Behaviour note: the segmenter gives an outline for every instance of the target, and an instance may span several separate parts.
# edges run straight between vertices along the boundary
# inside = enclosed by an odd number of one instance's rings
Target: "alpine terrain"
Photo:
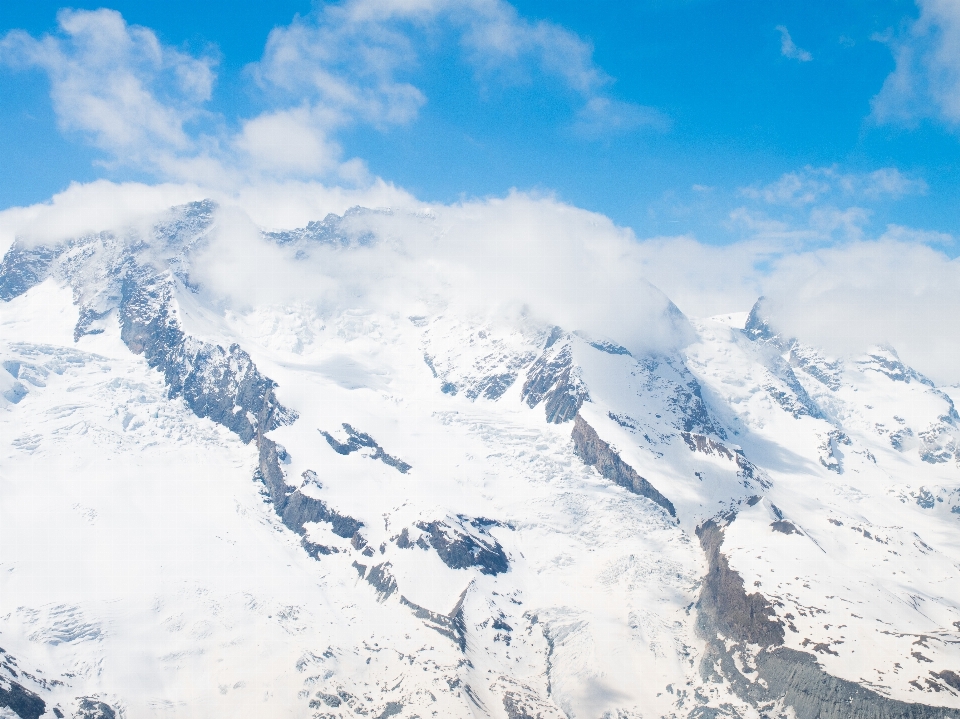
[[[122,227],[54,239],[18,238],[5,253],[0,274],[0,717],[103,719],[153,717],[627,719],[643,718],[960,719],[960,389],[935,385],[885,345],[838,358],[783,333],[762,297],[747,313],[689,318],[654,287],[636,279],[632,301],[608,307],[606,324],[540,310],[538,296],[576,293],[576,282],[549,274],[551,256],[533,258],[528,297],[502,288],[511,258],[479,250],[452,273],[450,244],[472,221],[443,210],[418,212],[354,209],[294,228],[254,228],[233,210],[204,200]],[[614,320],[642,315],[645,331],[619,337]]]

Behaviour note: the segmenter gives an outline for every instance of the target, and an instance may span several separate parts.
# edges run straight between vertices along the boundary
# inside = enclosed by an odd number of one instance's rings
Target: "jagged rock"
[[[547,422],[559,424],[573,419],[583,404],[590,397],[580,377],[578,368],[574,367],[572,359],[572,348],[567,334],[556,338],[552,333],[543,352],[527,372],[527,379],[521,391],[521,398],[532,408],[543,402]]]
[[[400,598],[400,603],[410,608],[416,617],[424,621],[427,626],[450,639],[459,647],[462,652],[466,652],[466,626],[463,614],[463,605],[470,587],[468,586],[461,594],[451,612],[445,615],[437,613],[419,606],[402,596]]]
[[[305,534],[305,524],[309,522],[326,522],[331,524],[332,531],[339,536],[346,538],[353,537],[363,524],[357,520],[332,510],[321,500],[304,494],[300,489],[292,490],[286,483],[284,474],[280,464],[277,443],[258,433],[257,438],[259,449],[259,465],[257,477],[265,486],[276,512],[286,526],[299,534]]]
[[[769,601],[760,593],[746,594],[741,576],[730,567],[721,550],[724,525],[735,519],[735,513],[720,520],[708,520],[696,530],[708,561],[708,573],[703,582],[698,603],[698,631],[707,642],[701,661],[701,674],[705,681],[726,681],[740,697],[756,707],[778,701],[793,709],[796,719],[960,719],[960,711],[944,708],[892,700],[858,684],[832,676],[824,671],[814,655],[783,646],[784,632]],[[759,645],[760,651],[755,654],[756,677],[746,679],[733,657],[746,644]]]
[[[0,300],[8,301],[23,294],[44,280],[48,276],[51,265],[62,253],[63,248],[51,248],[40,246],[31,248],[20,240],[16,240],[6,253],[0,265]]]
[[[74,716],[74,719],[116,719],[116,712],[111,706],[94,697],[85,697],[79,699],[78,710]]]
[[[277,403],[274,394],[276,383],[260,374],[249,355],[235,343],[228,349],[189,337],[183,331],[172,307],[173,286],[170,279],[140,269],[130,274],[123,282],[120,306],[121,337],[133,353],[144,355],[149,365],[163,372],[171,397],[181,396],[198,416],[207,417],[235,432],[246,442],[252,441],[260,428],[267,431],[296,420],[296,413]]]
[[[347,442],[342,443],[337,440],[329,433],[323,430],[318,430],[328,443],[338,454],[347,455],[364,447],[373,449],[372,459],[380,461],[404,474],[411,470],[412,466],[401,460],[386,453],[378,443],[369,435],[356,430],[350,425],[344,422],[343,427],[348,436]]]
[[[704,435],[688,432],[682,432],[681,436],[691,451],[718,455],[735,462],[739,469],[738,476],[745,480],[756,481],[762,488],[769,488],[772,484],[767,474],[747,459],[740,448],[731,450],[724,444]]]
[[[342,217],[330,212],[322,221],[311,221],[304,227],[291,230],[263,233],[266,238],[281,245],[286,245],[301,242],[343,247],[353,244],[364,246],[372,245],[376,240],[376,235],[364,225],[364,219],[376,214],[389,214],[389,210],[376,210],[355,206],[347,210]]]
[[[478,567],[483,574],[494,575],[508,571],[509,563],[505,553],[497,540],[485,532],[482,525],[475,524],[476,534],[466,531],[462,517],[458,526],[442,521],[420,522],[415,526],[427,533],[429,544],[436,550],[439,557],[448,567],[455,569]]]
[[[591,426],[578,414],[575,419],[572,435],[575,453],[586,464],[595,468],[604,477],[636,494],[648,498],[666,510],[671,516],[676,517],[674,505],[649,482],[623,461],[610,445],[602,440]]]
[[[0,707],[7,708],[23,719],[38,719],[46,712],[45,703],[40,697],[16,682],[0,677]]]
[[[372,567],[366,577],[366,581],[372,585],[377,591],[380,601],[383,601],[393,594],[397,589],[397,583],[390,571],[391,565],[389,561]]]
[[[731,639],[765,647],[782,645],[784,638],[783,626],[774,619],[775,613],[769,601],[760,593],[746,594],[742,578],[738,573],[730,568],[727,558],[719,551],[724,537],[722,528],[716,521],[710,520],[699,527],[697,533],[708,562],[708,571],[704,580],[698,605],[700,624],[705,634],[712,631],[714,635],[718,632]]]

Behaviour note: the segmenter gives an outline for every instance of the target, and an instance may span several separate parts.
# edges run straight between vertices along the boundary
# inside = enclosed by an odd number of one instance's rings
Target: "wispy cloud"
[[[873,38],[889,44],[896,60],[895,69],[887,77],[879,93],[872,100],[873,119],[881,123],[915,124],[918,120],[928,118],[939,120],[955,128],[960,127],[960,4],[953,0],[916,0],[920,10],[920,16],[910,23],[904,33],[897,35],[891,33]]]
[[[583,136],[593,138],[631,132],[639,128],[647,128],[662,132],[670,129],[670,118],[655,108],[614,100],[607,97],[594,97],[587,101],[583,108],[577,113],[574,130]]]
[[[831,198],[875,201],[883,199],[895,200],[910,195],[921,195],[927,192],[928,187],[923,179],[905,175],[893,167],[882,168],[868,173],[843,173],[835,166],[817,168],[808,165],[800,170],[784,174],[772,183],[741,188],[740,195],[774,205],[785,205],[800,206],[809,205]]]
[[[515,7],[502,0],[348,0],[342,4],[328,5],[271,32],[262,60],[251,69],[263,88],[305,99],[332,114],[329,119],[345,123],[359,120],[377,125],[404,124],[413,120],[428,98],[410,79],[422,58],[418,48],[427,44],[423,38],[453,33],[466,61],[481,82],[523,83],[538,75],[556,78],[581,99],[582,104],[575,125],[589,135],[623,132],[650,125],[664,126],[664,116],[653,109],[613,98],[607,91],[614,80],[594,62],[592,45],[562,26],[546,21],[532,21],[520,16]]]
[[[781,54],[785,57],[803,62],[808,62],[813,60],[813,55],[808,51],[798,47],[793,40],[787,28],[782,25],[778,25],[775,29],[781,34]]]

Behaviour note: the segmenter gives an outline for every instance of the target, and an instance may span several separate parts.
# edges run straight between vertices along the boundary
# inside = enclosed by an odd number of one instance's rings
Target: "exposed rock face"
[[[309,522],[326,522],[331,524],[332,531],[339,536],[346,538],[353,537],[363,525],[357,520],[330,509],[322,500],[309,496],[299,489],[293,490],[287,485],[280,461],[281,448],[272,440],[258,433],[257,442],[259,449],[259,466],[256,478],[263,482],[276,512],[286,526],[301,535],[306,533],[304,525]]]
[[[450,395],[462,395],[473,401],[480,399],[497,401],[514,385],[520,372],[536,359],[537,353],[531,349],[529,339],[524,332],[504,332],[501,326],[459,321],[452,317],[439,316],[431,319],[415,316],[408,318],[411,323],[423,329],[422,337],[425,363],[439,383],[440,392]],[[454,334],[459,341],[451,345],[448,338]]]
[[[725,636],[766,647],[783,645],[784,629],[775,619],[774,609],[765,597],[760,593],[746,594],[743,581],[739,574],[730,568],[727,559],[719,550],[723,540],[722,527],[712,520],[698,528],[698,535],[708,561],[708,572],[704,580],[699,603],[701,626],[713,628]]]
[[[8,301],[21,295],[44,280],[48,275],[52,263],[61,253],[63,249],[42,247],[30,248],[18,239],[8,250],[0,264],[0,300]]]
[[[77,713],[75,715],[74,719],[116,719],[116,712],[111,706],[93,697],[85,697],[80,699]]]
[[[303,535],[305,522],[329,522],[338,536],[352,537],[363,524],[329,509],[324,502],[286,487],[276,445],[264,433],[296,420],[298,414],[280,404],[275,397],[276,383],[260,373],[249,354],[236,344],[226,348],[188,335],[182,328],[176,298],[177,281],[193,290],[186,269],[186,254],[200,243],[213,224],[214,203],[206,201],[175,208],[153,228],[150,237],[133,240],[102,233],[70,240],[55,248],[29,248],[19,242],[9,249],[0,268],[0,299],[7,300],[22,294],[51,275],[70,283],[81,312],[74,339],[90,333],[92,324],[117,310],[122,340],[133,353],[143,355],[150,366],[162,372],[170,397],[181,397],[197,416],[208,418],[234,432],[245,442],[257,441],[260,458],[258,477],[263,481],[276,510],[286,526]],[[382,460],[404,472],[410,466],[383,453]],[[366,435],[356,434],[362,445]]]
[[[522,399],[532,408],[543,402],[547,422],[559,424],[574,418],[585,400],[590,399],[586,387],[580,378],[578,369],[573,365],[570,337],[555,329],[549,338],[542,354],[529,369],[521,394]]]
[[[783,337],[772,328],[763,310],[764,297],[760,297],[752,308],[744,328],[744,334],[759,345],[767,345],[771,348],[766,359],[767,368],[770,373],[769,379],[764,388],[771,398],[783,409],[798,418],[804,415],[823,419],[823,413],[798,380],[792,366],[780,355],[785,352],[790,352],[790,358],[794,357],[793,349],[798,347],[795,339]],[[804,369],[813,376],[821,375],[828,384],[835,383],[836,366],[829,370],[823,369],[809,356],[800,352],[797,356]]]
[[[730,567],[720,548],[723,540],[723,527],[736,517],[732,514],[719,520],[710,520],[699,527],[697,533],[709,564],[698,603],[698,629],[706,644],[700,667],[704,681],[728,682],[740,697],[762,711],[779,705],[792,708],[796,719],[960,719],[960,711],[889,699],[858,684],[829,675],[822,669],[814,655],[785,647],[783,627],[769,601],[759,593],[747,594],[741,576]],[[759,651],[749,651],[747,645],[759,646]],[[689,716],[709,716],[695,712]]]
[[[207,417],[237,433],[246,443],[252,441],[263,420],[265,431],[295,420],[296,414],[282,407],[273,397],[274,382],[260,374],[249,355],[236,344],[227,349],[189,336],[182,329],[174,296],[176,279],[189,286],[183,257],[200,242],[213,223],[214,203],[206,201],[175,208],[155,227],[149,238],[119,238],[106,232],[70,240],[54,248],[30,248],[17,241],[8,251],[0,268],[0,299],[8,300],[20,295],[51,275],[71,284],[81,313],[74,334],[75,340],[86,334],[100,332],[93,325],[118,310],[122,339],[134,354],[143,354],[150,366],[162,371],[171,397],[182,397],[198,416]]]
[[[738,475],[747,482],[756,482],[763,488],[769,488],[772,484],[766,473],[747,459],[742,450],[738,449],[732,450],[722,443],[707,436],[689,432],[682,432],[681,436],[691,451],[710,455],[715,454],[735,462],[739,470]]]
[[[455,524],[441,521],[421,522],[415,525],[427,534],[426,541],[436,550],[439,557],[449,568],[456,569],[478,567],[483,574],[494,575],[508,571],[509,563],[505,553],[498,541],[487,533],[483,522],[474,519],[471,523],[473,531],[468,531],[466,526],[467,518],[461,517],[459,522]]]
[[[330,212],[322,221],[310,221],[305,227],[282,231],[265,233],[266,237],[280,245],[299,244],[318,244],[344,248],[352,244],[361,245],[370,245],[376,241],[376,236],[363,221],[373,215],[389,212],[382,210],[373,210],[356,206],[347,210],[342,217]]]
[[[649,482],[623,461],[610,445],[601,439],[593,428],[578,414],[575,419],[572,435],[575,453],[589,466],[595,467],[602,476],[634,493],[647,498],[664,508],[671,516],[676,517],[674,505]]]
[[[228,349],[187,336],[181,329],[173,300],[173,284],[169,278],[140,269],[132,271],[123,282],[120,306],[121,338],[134,353],[144,355],[149,365],[163,372],[171,397],[182,396],[197,416],[208,418],[232,430],[246,442],[252,441],[260,428],[267,431],[296,420],[296,414],[280,405],[274,398],[275,383],[260,374],[249,355],[235,343]]]
[[[390,571],[391,565],[389,561],[372,567],[366,577],[366,581],[372,585],[377,591],[380,601],[384,601],[396,592],[398,586],[396,580],[392,575]]]
[[[459,647],[462,652],[466,652],[466,627],[463,610],[463,604],[469,590],[469,585],[461,594],[457,602],[449,614],[444,615],[431,611],[413,603],[404,597],[400,596],[400,603],[410,608],[416,617],[422,620],[429,627],[450,639]]]
[[[330,433],[323,430],[319,430],[329,444],[338,454],[347,455],[364,447],[373,449],[372,459],[381,461],[385,464],[394,468],[403,473],[407,473],[413,467],[405,462],[386,453],[378,443],[368,434],[356,431],[351,425],[344,423],[343,427],[348,436],[347,442],[342,443],[335,439]]]
[[[39,696],[28,690],[16,682],[2,678],[0,678],[0,707],[8,709],[23,719],[38,719],[46,712],[45,703]]]

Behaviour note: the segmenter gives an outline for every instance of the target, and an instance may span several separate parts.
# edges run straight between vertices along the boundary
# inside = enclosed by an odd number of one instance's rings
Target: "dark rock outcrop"
[[[700,626],[706,631],[708,627],[728,637],[741,641],[766,647],[783,645],[784,631],[780,623],[776,621],[774,609],[767,599],[760,593],[747,594],[742,579],[738,573],[730,568],[727,558],[719,551],[724,537],[722,527],[713,519],[698,527],[697,533],[708,562],[708,573],[704,579],[698,606]]]
[[[263,233],[266,238],[280,245],[287,245],[300,243],[325,245],[333,247],[347,247],[353,245],[367,246],[376,242],[376,236],[366,225],[364,220],[377,214],[389,213],[389,210],[376,210],[355,206],[347,210],[342,217],[330,212],[322,221],[309,221],[305,227],[288,230]]]
[[[263,483],[278,515],[286,526],[301,535],[305,534],[305,524],[311,522],[326,522],[330,524],[334,533],[345,538],[352,538],[362,526],[362,522],[332,510],[321,500],[305,494],[299,489],[293,490],[287,485],[280,461],[280,449],[276,442],[258,433],[257,442],[259,449],[259,465],[256,478]],[[329,552],[319,551],[321,555]]]
[[[2,678],[0,678],[0,706],[9,709],[22,719],[38,719],[46,712],[45,703],[40,697],[16,682]]]
[[[174,309],[172,280],[140,267],[131,271],[122,283],[120,306],[121,338],[134,354],[143,354],[149,365],[163,372],[170,397],[182,397],[197,416],[208,418],[232,430],[245,442],[252,441],[260,429],[267,431],[296,420],[297,414],[277,403],[274,394],[276,383],[261,374],[248,354],[235,343],[228,349],[190,337],[183,332]]]
[[[705,681],[727,681],[738,696],[757,707],[779,701],[792,708],[796,719],[960,719],[960,711],[890,699],[856,683],[835,677],[825,672],[814,655],[785,647],[783,626],[776,618],[773,605],[760,593],[747,594],[741,577],[730,565],[721,551],[724,525],[735,519],[735,514],[709,521],[698,527],[697,533],[708,562],[708,572],[702,584],[700,597],[697,603],[698,614],[697,629],[706,642],[700,666],[701,675]],[[760,650],[744,661],[746,644],[759,645]],[[751,678],[746,676],[738,666],[746,668],[752,664]],[[739,652],[741,661],[734,661]]]
[[[62,252],[64,248],[30,247],[18,238],[7,251],[0,265],[0,300],[8,301],[23,294],[44,280],[48,275],[52,263]]]
[[[258,475],[284,524],[303,536],[307,522],[329,522],[337,535],[351,538],[363,524],[328,508],[324,502],[286,486],[277,445],[264,433],[296,420],[298,415],[275,399],[276,382],[260,373],[249,354],[236,343],[227,348],[187,335],[180,321],[176,299],[177,280],[190,289],[184,254],[197,244],[213,224],[214,203],[206,201],[175,208],[155,226],[148,240],[128,241],[103,233],[70,241],[56,248],[29,248],[17,243],[8,251],[0,268],[0,299],[7,300],[22,293],[55,271],[74,286],[74,296],[82,308],[74,339],[91,332],[90,325],[114,309],[118,311],[122,340],[133,353],[143,355],[150,367],[162,372],[169,396],[182,398],[197,417],[208,418],[234,432],[246,443],[256,441],[260,457]],[[357,444],[377,448],[381,460],[405,473],[410,466],[386,454],[366,435],[354,433]],[[332,550],[310,543],[307,549],[314,557]]]
[[[508,571],[509,563],[506,554],[498,541],[487,533],[483,524],[479,522],[472,523],[473,531],[469,531],[464,523],[467,518],[460,518],[459,523],[436,521],[427,523],[421,522],[415,525],[427,534],[427,541],[436,551],[441,560],[451,569],[478,567],[483,574],[494,575]]]
[[[328,443],[338,454],[347,455],[364,447],[373,449],[372,459],[380,461],[404,474],[411,470],[412,466],[401,460],[386,453],[380,445],[368,434],[356,431],[351,425],[344,423],[343,427],[348,436],[347,442],[342,443],[335,439],[330,433],[319,429],[320,434],[325,438]]]
[[[396,591],[398,587],[396,580],[390,571],[391,566],[391,562],[386,562],[372,567],[366,577],[366,581],[374,587],[377,591],[379,600],[383,601],[390,597]]]
[[[74,716],[74,719],[116,719],[116,711],[109,705],[94,697],[84,697],[79,699],[78,710]]]
[[[573,419],[583,404],[589,397],[586,387],[580,379],[572,360],[572,349],[568,335],[555,336],[551,334],[544,351],[528,370],[527,378],[521,391],[521,398],[532,408],[543,402],[547,422],[559,424]]]
[[[419,606],[402,596],[400,598],[400,603],[410,608],[416,617],[424,621],[426,625],[452,641],[459,647],[462,652],[466,652],[466,625],[464,617],[463,606],[469,587],[469,585],[461,594],[451,612],[445,615],[437,613]]]
[[[748,481],[756,481],[762,488],[770,488],[772,484],[766,473],[747,459],[742,450],[738,448],[732,450],[721,442],[704,435],[688,432],[682,432],[681,436],[688,447],[691,451],[711,455],[718,455],[736,463],[739,470],[737,475],[742,479]]]
[[[677,517],[674,505],[649,482],[622,460],[609,444],[602,440],[593,428],[578,414],[575,419],[572,435],[575,453],[586,465],[595,467],[602,476],[625,488],[629,491],[649,499],[667,511],[673,517]]]

